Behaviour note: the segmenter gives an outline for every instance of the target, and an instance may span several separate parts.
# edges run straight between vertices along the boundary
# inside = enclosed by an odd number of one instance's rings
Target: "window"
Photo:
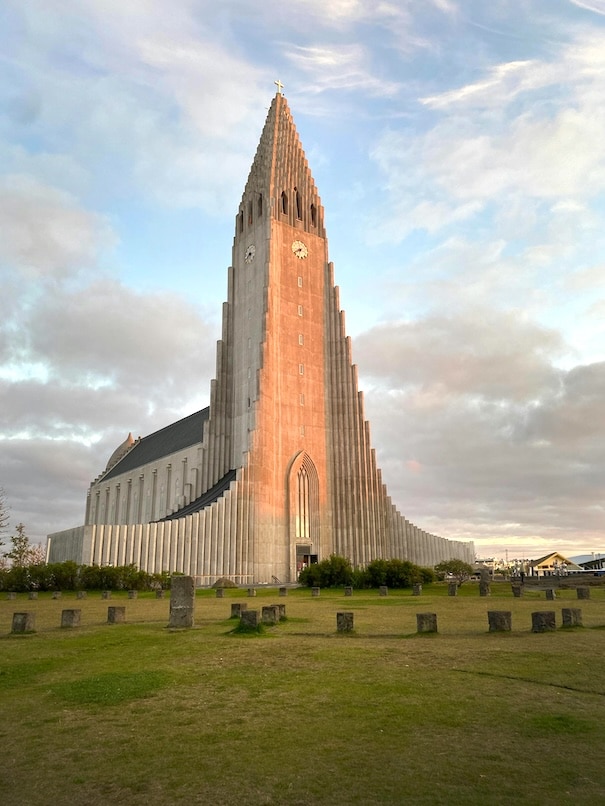
[[[298,314],[299,316],[303,316],[303,307],[302,305],[298,305]]]
[[[300,375],[304,375],[304,364],[300,363],[302,364],[299,364],[299,373]]]
[[[311,203],[310,210],[311,225],[315,227],[317,224],[317,210],[315,205]]]
[[[288,199],[287,195],[284,190],[281,194],[280,206],[281,212],[282,214],[287,215],[288,213]]]
[[[252,201],[248,201],[248,226],[251,226],[253,222],[253,206]]]
[[[305,405],[305,401],[304,394],[300,394],[300,399],[299,397],[300,403],[300,405],[303,406]]]
[[[259,219],[262,216],[263,208],[263,203],[262,194],[259,194],[259,196],[257,202],[257,213]]]
[[[297,220],[302,220],[302,214],[301,197],[299,192],[295,187],[296,214]]]
[[[300,346],[304,345],[304,335],[301,333],[299,333],[298,338],[298,342]]]
[[[306,426],[302,425],[300,427],[300,436],[305,436],[305,427]]]
[[[303,284],[303,280],[302,276],[298,276],[298,287],[302,288]]]
[[[242,210],[239,214],[238,218],[239,232],[243,232],[244,224],[244,217],[243,212]]]

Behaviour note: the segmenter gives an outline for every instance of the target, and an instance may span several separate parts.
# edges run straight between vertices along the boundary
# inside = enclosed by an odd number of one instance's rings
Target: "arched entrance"
[[[311,563],[318,561],[320,532],[319,501],[319,479],[315,465],[309,456],[305,451],[301,451],[292,460],[288,476],[288,486],[290,537],[290,566],[295,580],[303,567]]]

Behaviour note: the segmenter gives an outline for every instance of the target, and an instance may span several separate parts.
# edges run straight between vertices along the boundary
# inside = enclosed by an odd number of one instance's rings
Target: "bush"
[[[325,587],[323,588],[335,587],[350,586],[353,580],[354,574],[350,561],[346,558],[338,555],[331,555],[329,558],[318,563],[312,564],[300,572],[299,577],[299,583],[311,587]]]

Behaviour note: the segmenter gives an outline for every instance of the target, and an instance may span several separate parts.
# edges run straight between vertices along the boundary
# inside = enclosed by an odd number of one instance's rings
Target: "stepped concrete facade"
[[[285,97],[278,92],[272,103],[236,217],[231,267],[228,271],[228,299],[223,308],[222,337],[217,346],[216,378],[211,382],[210,406],[143,439],[133,440],[131,434],[115,451],[104,470],[89,488],[84,526],[49,535],[47,553],[50,563],[69,559],[88,564],[134,564],[149,572],[176,571],[191,575],[203,586],[225,576],[241,584],[295,581],[302,566],[335,554],[347,556],[356,567],[378,558],[401,558],[427,567],[450,558],[474,561],[474,545],[430,535],[407,520],[391,501],[377,465],[345,327],[324,228],[323,209]]]

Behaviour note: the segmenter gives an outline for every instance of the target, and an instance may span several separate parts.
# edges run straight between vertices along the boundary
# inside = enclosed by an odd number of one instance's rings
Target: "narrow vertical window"
[[[257,202],[257,215],[259,219],[262,216],[263,210],[263,203],[262,194],[259,194],[259,196]]]
[[[304,394],[300,394],[300,405],[303,406],[305,405],[305,401]]]
[[[302,214],[301,197],[299,191],[295,187],[296,214],[297,220],[302,220]]]
[[[304,344],[304,336],[302,333],[298,335],[298,342],[300,346],[303,346]]]
[[[298,305],[298,314],[299,316],[303,316],[303,307],[302,305]]]
[[[303,278],[300,276],[298,276],[298,287],[302,288],[303,284]]]
[[[248,203],[248,226],[251,226],[253,222],[253,204],[251,200]]]
[[[300,363],[302,364],[299,364],[299,373],[300,375],[304,375],[304,364]]]
[[[244,224],[244,217],[243,212],[242,210],[239,214],[238,219],[239,232],[241,233],[243,232]]]
[[[287,215],[288,213],[288,200],[287,195],[284,190],[281,194],[281,202],[280,202],[282,214]]]
[[[310,210],[311,225],[315,227],[317,224],[317,210],[315,205],[311,203]]]

